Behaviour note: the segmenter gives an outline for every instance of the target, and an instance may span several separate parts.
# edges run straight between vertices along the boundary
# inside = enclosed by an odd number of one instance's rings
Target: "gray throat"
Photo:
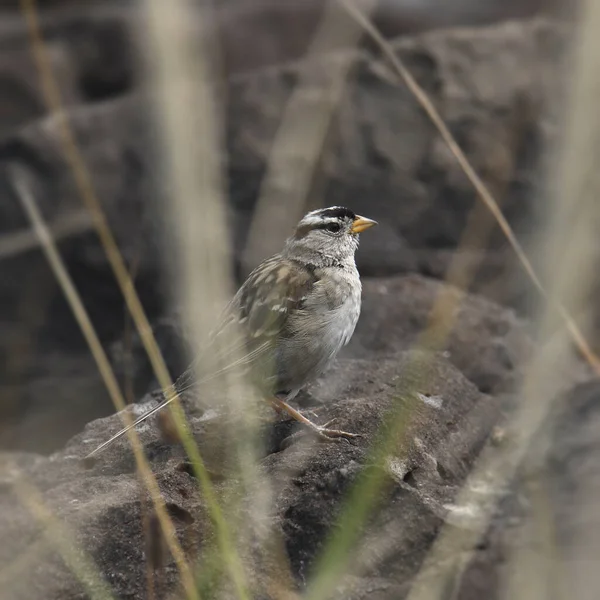
[[[293,239],[287,241],[282,254],[283,257],[306,264],[312,265],[317,268],[335,267],[339,268],[352,270],[356,268],[354,252],[355,248],[350,251],[341,252],[336,256],[318,249],[312,248]]]

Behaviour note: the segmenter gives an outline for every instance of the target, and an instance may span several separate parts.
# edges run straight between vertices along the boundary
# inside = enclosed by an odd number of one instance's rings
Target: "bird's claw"
[[[332,424],[336,419],[329,420],[325,425],[318,425],[306,417],[283,401],[279,400],[275,397],[270,400],[271,404],[276,408],[280,409],[318,435],[320,439],[330,441],[338,439],[353,439],[363,437],[359,434],[351,433],[336,429],[329,429],[328,426]]]
[[[322,426],[316,426],[315,430],[319,437],[327,441],[331,441],[339,439],[354,439],[362,437],[360,434],[358,434],[342,431],[344,430],[332,429],[326,427],[331,424],[335,419]]]
[[[311,431],[314,436],[316,434],[317,439],[324,442],[336,442],[342,440],[347,440],[365,437],[360,434],[351,433],[335,429],[329,429],[326,425],[331,425],[332,420],[325,425],[321,426],[313,423],[302,430],[298,431],[287,438],[284,447],[291,445],[296,441],[306,437],[307,433],[309,436]]]

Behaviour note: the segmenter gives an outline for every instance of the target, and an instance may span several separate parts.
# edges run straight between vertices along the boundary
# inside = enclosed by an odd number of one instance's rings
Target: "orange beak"
[[[357,215],[354,221],[351,229],[352,233],[357,234],[362,232],[378,224],[377,222],[371,219]]]

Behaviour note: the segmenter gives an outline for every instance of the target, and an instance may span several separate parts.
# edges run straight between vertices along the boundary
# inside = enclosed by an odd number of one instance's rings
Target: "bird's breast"
[[[360,314],[361,294],[361,287],[357,272],[333,269],[319,278],[300,309],[289,315],[286,331],[277,344],[278,379],[282,389],[292,389],[301,387],[322,373],[336,356],[340,350],[351,338]]]
[[[328,354],[335,353],[350,340],[353,333],[360,314],[361,298],[361,285],[357,272],[333,269],[316,284],[311,297],[306,303],[298,324],[310,337],[323,346],[323,353]]]

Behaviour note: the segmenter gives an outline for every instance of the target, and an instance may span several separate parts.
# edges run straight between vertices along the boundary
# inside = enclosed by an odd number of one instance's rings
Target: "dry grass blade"
[[[430,118],[478,194],[481,199],[494,217],[532,282],[542,296],[559,314],[577,348],[585,359],[600,376],[600,358],[594,353],[589,344],[574,320],[564,306],[551,297],[547,292],[511,227],[495,200],[481,179],[477,174],[451,133],[437,110],[429,99],[427,95],[395,53],[390,45],[366,16],[350,2],[346,0],[337,0],[364,29],[367,34],[377,43],[398,74]]]
[[[555,597],[560,598],[570,597],[564,576],[564,567],[557,544],[557,530],[552,503],[546,486],[536,478],[523,486],[526,495],[535,507],[534,517],[530,521],[523,524],[516,533],[514,543],[514,550],[507,560],[506,570],[507,574],[502,582],[502,593],[499,597],[507,600],[518,598],[532,599],[537,598],[543,599]],[[460,577],[456,577],[457,588],[460,584]]]
[[[113,596],[108,585],[102,578],[94,562],[77,544],[73,535],[67,530],[66,526],[56,518],[44,503],[41,495],[34,485],[26,481],[18,474],[18,470],[14,466],[11,470],[16,474],[12,482],[12,488],[17,496],[39,522],[46,527],[46,535],[57,548],[66,564],[86,589],[87,593],[92,600],[111,600]],[[31,564],[27,566],[31,568]]]
[[[323,153],[331,123],[345,86],[354,57],[350,51],[358,42],[362,34],[362,28],[346,16],[335,0],[328,0],[317,30],[303,61],[315,60],[314,67],[302,73],[284,109],[277,132],[270,151],[244,254],[247,272],[266,257],[279,251],[287,234],[304,214],[318,162]],[[316,61],[327,49],[333,36],[345,50],[333,59],[329,57],[325,67],[319,68]],[[375,4],[374,0],[366,0],[363,9],[368,14]],[[271,235],[265,236],[265,231],[269,231]]]
[[[223,343],[229,345],[223,334],[209,341],[208,333],[214,328],[223,307],[231,296],[231,274],[222,179],[221,116],[213,91],[211,64],[216,59],[214,45],[210,43],[210,3],[192,12],[192,3],[184,2],[167,5],[161,0],[145,0],[145,36],[149,70],[155,89],[155,109],[164,152],[163,173],[171,192],[169,200],[160,204],[175,251],[177,268],[167,265],[172,280],[176,298],[182,303],[185,327],[196,342],[194,366],[210,374],[218,373],[218,344]],[[246,386],[239,375],[228,371],[216,377],[216,386],[202,395],[207,403],[223,408],[237,419],[226,433],[231,447],[236,451],[240,473],[258,477],[254,449],[255,421]],[[241,530],[246,524],[212,490],[193,440],[180,436],[203,484],[204,495],[208,497],[219,549],[219,561],[223,564],[238,597],[249,598],[248,584],[241,558]],[[191,33],[189,26],[191,20],[201,18],[202,31]],[[212,351],[203,353],[208,342]],[[232,346],[239,347],[239,336]],[[215,391],[219,401],[212,400]],[[197,371],[196,380],[202,379]]]
[[[89,174],[79,151],[66,115],[63,109],[63,104],[59,88],[53,75],[42,36],[35,0],[19,0],[28,25],[34,57],[41,79],[43,91],[47,105],[57,119],[59,132],[67,161],[72,170],[77,188],[85,205],[91,214],[95,228],[125,300],[159,383],[163,389],[169,389],[172,385],[166,364],[155,340],[149,323],[126,266],[94,190]]]
[[[428,113],[493,216],[497,220],[536,286],[546,299],[551,298],[542,287],[540,281],[493,198],[472,168],[428,98],[367,18],[354,7],[340,0],[355,18],[382,47],[387,57],[394,65],[400,75]],[[350,559],[349,545],[358,538],[354,531],[366,517],[368,502],[367,494],[376,495],[381,481],[366,482],[354,489],[336,530],[341,532],[329,541],[310,587],[309,596],[312,600],[326,598],[334,589]],[[421,336],[418,345],[435,350],[441,348],[450,331],[461,295],[441,292],[431,312],[428,326]],[[550,303],[550,312],[561,317],[567,324],[567,330],[581,352],[593,367],[598,366],[597,358],[589,348],[585,339],[561,303]],[[481,212],[474,208],[459,246],[481,246],[489,230],[489,226],[480,227],[478,216]],[[454,259],[447,274],[447,280],[466,289],[471,275],[467,270],[463,271],[459,261]],[[507,471],[514,470],[522,457],[523,445],[517,445],[517,449],[511,460],[496,464],[500,480],[504,482]],[[538,427],[545,412],[538,419],[521,413],[515,421],[523,420],[529,427],[524,428],[528,433],[523,434],[523,440],[529,440],[532,432]],[[441,594],[441,587],[435,591]],[[452,557],[452,547],[448,550]]]
[[[34,57],[41,79],[43,92],[48,106],[54,113],[58,122],[60,135],[67,161],[71,168],[82,200],[91,213],[97,233],[151,363],[154,372],[163,390],[172,389],[172,382],[166,364],[155,339],[143,307],[134,287],[128,271],[94,190],[91,179],[79,151],[66,115],[63,109],[63,104],[59,88],[52,72],[41,31],[35,0],[20,0],[20,4],[28,26]],[[212,518],[222,541],[228,528],[217,500],[208,474],[195,444],[186,426],[183,410],[176,394],[172,399],[171,409],[177,433],[193,463],[195,475],[198,479]]]
[[[100,373],[115,406],[121,413],[127,425],[131,419],[130,415],[124,410],[126,405],[113,371],[79,295],[71,279],[45,223],[18,167],[13,167],[12,172],[16,195],[21,203],[38,237],[48,261],[60,285],[94,357]],[[150,493],[170,551],[176,562],[189,598],[198,598],[195,588],[193,578],[182,549],[177,541],[175,529],[166,509],[157,483],[145,458],[142,447],[136,432],[129,430],[129,439],[133,449],[137,465],[146,486]]]
[[[443,287],[437,296],[429,314],[427,325],[414,344],[414,348],[431,352],[442,351],[451,332],[463,295],[452,286],[456,286],[460,289],[467,289],[474,274],[474,268],[464,264],[459,257],[461,248],[483,248],[493,225],[492,219],[484,219],[483,208],[478,203],[471,211],[453,259],[447,271],[445,280],[449,285]],[[354,577],[365,573],[373,562],[385,562],[386,547],[398,535],[398,531],[388,523],[385,528],[378,533],[374,542],[364,543],[354,551],[349,551],[350,529],[337,528],[344,533],[331,539],[328,548],[329,556],[337,553],[339,564],[334,565],[340,575],[351,570]],[[354,510],[352,504],[357,503],[361,506],[370,507],[369,501],[377,495],[384,480],[373,478],[362,487],[356,487],[342,516],[358,530],[368,516],[368,511],[364,510],[360,513]],[[329,579],[329,587],[326,578],[332,575],[326,572],[323,577],[320,589],[315,586],[311,598],[325,598],[335,587],[334,578]],[[377,456],[384,456],[390,447],[394,437],[390,436],[383,444],[383,450]],[[401,422],[393,422],[393,415],[389,422],[393,431],[401,431]],[[427,365],[414,363],[408,372],[422,369]],[[406,420],[410,415],[402,414],[398,416]],[[342,551],[343,543],[347,545],[346,552]],[[418,391],[418,385],[414,385],[415,391]],[[371,459],[371,463],[378,459]],[[324,554],[323,561],[327,560]]]
[[[49,229],[54,239],[58,240],[69,237],[82,234],[92,229],[92,221],[88,211],[78,211],[78,212],[68,215],[57,220],[49,225]],[[29,230],[24,231],[18,231],[0,236],[0,260],[15,256],[39,247],[39,239]]]
[[[550,189],[556,190],[549,201],[550,223],[544,242],[549,269],[551,297],[559,299],[565,310],[578,311],[585,305],[590,287],[597,272],[597,224],[600,218],[600,208],[597,199],[600,188],[600,175],[595,161],[600,147],[600,122],[597,118],[597,100],[600,83],[600,55],[598,48],[597,29],[600,23],[600,5],[591,0],[584,4],[574,56],[574,70],[564,144]],[[431,551],[409,596],[409,600],[435,600],[450,581],[457,580],[489,522],[492,511],[519,467],[528,457],[533,435],[540,429],[553,403],[564,384],[562,375],[573,358],[567,333],[563,328],[555,335],[561,316],[548,305],[539,322],[540,339],[549,341],[533,358],[525,377],[519,407],[507,427],[510,442],[497,449],[493,445],[486,449],[454,503],[472,515],[468,529],[444,527]],[[597,589],[598,575],[596,567],[582,569],[589,559],[587,540],[574,538],[571,543],[580,551],[576,572],[570,581],[561,580],[561,564],[556,564],[556,552],[550,543],[554,539],[545,500],[533,495],[532,519],[540,537],[546,541],[544,568],[534,579],[530,571],[524,579],[527,585],[518,592],[524,598],[542,589],[548,590],[547,582],[552,581],[552,591],[568,589],[570,594]],[[591,524],[597,518],[596,499],[590,497],[587,518]],[[476,490],[488,490],[486,503]],[[564,231],[569,231],[570,243],[565,245]],[[543,455],[534,457],[537,465],[544,459]],[[515,589],[508,580],[506,588],[510,591]]]
[[[410,376],[404,382],[402,390],[398,391],[391,408],[384,418],[384,426],[364,462],[372,467],[363,469],[352,487],[334,528],[334,532],[320,551],[320,559],[309,582],[307,596],[307,600],[326,600],[332,596],[344,575],[348,573],[348,568],[353,552],[353,548],[360,538],[363,527],[380,501],[382,491],[389,480],[385,466],[386,460],[394,450],[404,445],[416,405],[420,402],[415,393],[421,382],[427,379],[427,362],[421,357],[415,359],[404,369]]]

